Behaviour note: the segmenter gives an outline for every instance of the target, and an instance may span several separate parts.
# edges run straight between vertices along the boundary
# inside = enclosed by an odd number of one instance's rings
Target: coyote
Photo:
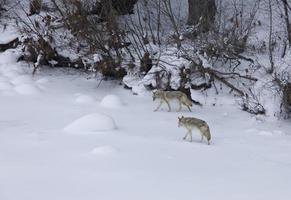
[[[171,111],[171,107],[169,101],[173,99],[177,99],[179,102],[179,110],[180,112],[182,108],[182,104],[186,106],[189,110],[191,112],[190,106],[191,108],[192,104],[192,103],[184,93],[179,91],[162,91],[158,90],[158,91],[153,92],[153,101],[157,100],[155,99],[160,99],[160,103],[156,109],[153,111],[157,111],[160,108],[164,101],[165,102],[166,102],[168,106],[169,110],[167,111],[170,112]]]
[[[208,124],[204,121],[200,119],[192,117],[187,117],[181,116],[183,117],[178,117],[178,127],[182,127],[181,126],[185,127],[188,131],[184,137],[184,141],[189,133],[191,143],[192,141],[192,129],[195,128],[199,129],[201,136],[201,142],[202,142],[204,137],[206,137],[208,145],[210,144],[211,135],[210,132]]]

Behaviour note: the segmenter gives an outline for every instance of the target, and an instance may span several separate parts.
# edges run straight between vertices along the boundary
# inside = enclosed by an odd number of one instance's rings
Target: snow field
[[[210,94],[206,97],[193,91],[193,97],[204,104],[203,108],[193,105],[191,114],[185,109],[181,112],[167,112],[166,104],[159,112],[153,112],[157,105],[152,100],[150,92],[145,92],[141,95],[133,95],[130,91],[110,82],[103,82],[97,89],[96,82],[76,75],[69,75],[56,70],[50,72],[51,76],[41,71],[33,78],[22,65],[11,62],[8,66],[0,61],[0,199],[7,200],[84,200],[114,200],[119,199],[136,200],[161,200],[194,199],[207,200],[211,199],[224,200],[271,200],[275,199],[289,200],[291,195],[290,187],[291,181],[291,153],[290,122],[280,121],[269,116],[255,117],[239,110],[230,96],[217,96]],[[182,115],[198,117],[208,122],[212,136],[211,145],[200,142],[200,134],[193,129],[193,142],[182,141],[187,129],[177,127],[177,117]],[[38,89],[28,95],[21,94],[14,88],[26,86],[19,91],[31,91],[30,85]],[[14,92],[11,96],[5,95],[4,91]],[[171,102],[172,107],[176,109],[176,103]]]

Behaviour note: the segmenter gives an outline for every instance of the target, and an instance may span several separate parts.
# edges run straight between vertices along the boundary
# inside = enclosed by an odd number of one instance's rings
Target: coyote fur
[[[178,127],[182,127],[181,126],[185,127],[188,131],[184,137],[183,139],[185,140],[189,134],[190,138],[191,143],[192,141],[192,129],[195,128],[199,129],[201,136],[201,141],[202,143],[204,136],[207,140],[207,143],[209,146],[211,138],[210,130],[208,124],[204,121],[200,119],[192,117],[187,117],[181,116],[183,117],[178,117]]]
[[[158,91],[153,92],[153,101],[157,100],[155,99],[160,99],[160,103],[156,109],[153,111],[157,111],[165,101],[168,106],[169,112],[171,111],[171,107],[169,101],[174,100],[174,99],[178,100],[179,104],[179,111],[181,111],[182,107],[182,105],[185,105],[189,110],[191,112],[190,106],[191,108],[192,104],[192,103],[184,93],[179,91],[162,91],[158,90]]]

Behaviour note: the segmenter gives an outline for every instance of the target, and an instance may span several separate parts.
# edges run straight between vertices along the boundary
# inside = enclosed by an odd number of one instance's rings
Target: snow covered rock
[[[115,95],[108,95],[104,97],[101,102],[101,106],[111,108],[119,108],[123,106],[124,106],[124,104],[120,98],[121,97],[119,97]]]
[[[82,117],[74,121],[65,127],[64,129],[66,132],[82,134],[83,133],[93,133],[105,131],[108,131],[116,129],[116,125],[112,117],[109,116],[104,114],[98,113],[92,113],[94,114],[89,114]]]
[[[136,77],[132,77],[128,75],[123,78],[123,82],[127,88],[132,89],[132,93],[136,95],[144,95],[148,93],[148,92],[144,85],[144,81],[141,79]]]

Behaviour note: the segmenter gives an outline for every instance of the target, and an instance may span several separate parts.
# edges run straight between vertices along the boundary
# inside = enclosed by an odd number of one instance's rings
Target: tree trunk
[[[289,18],[289,8],[290,8],[287,0],[282,0],[283,5],[284,9],[285,17],[285,22],[287,30],[287,34],[289,46],[291,45],[291,30]]]
[[[110,9],[114,9],[117,15],[122,15],[133,14],[134,6],[137,2],[139,0],[101,0],[99,3],[97,0],[96,5],[96,6],[91,12],[91,14],[97,14],[102,16],[100,17],[106,17]]]
[[[215,19],[216,9],[216,7],[215,0],[188,0],[188,17],[187,24],[190,25],[195,25],[199,24],[200,30],[203,32],[205,32],[209,30]]]

